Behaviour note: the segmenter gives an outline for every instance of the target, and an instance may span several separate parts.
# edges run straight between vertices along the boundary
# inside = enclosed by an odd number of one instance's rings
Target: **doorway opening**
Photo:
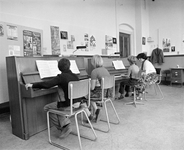
[[[119,33],[119,47],[120,57],[123,58],[128,57],[131,53],[131,35],[126,33],[120,32]]]

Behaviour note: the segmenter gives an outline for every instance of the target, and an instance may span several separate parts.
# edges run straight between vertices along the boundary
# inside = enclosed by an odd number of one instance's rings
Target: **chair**
[[[101,86],[102,94],[101,98],[95,99],[91,98],[91,101],[94,101],[99,103],[105,111],[106,120],[99,119],[101,120],[98,121],[102,121],[107,123],[107,130],[94,127],[95,130],[101,131],[106,133],[110,131],[110,123],[115,124],[119,124],[120,122],[120,120],[116,110],[112,101],[115,99],[115,77],[113,76],[106,76],[101,79]],[[109,120],[109,115],[107,105],[108,101],[111,105],[111,108],[112,106],[114,112],[117,119],[117,122],[113,122]],[[111,95],[112,96],[107,96],[106,98],[105,91],[106,90],[111,90],[112,88]]]
[[[154,79],[152,80],[147,82],[146,80],[146,88],[147,90],[147,88],[152,86],[154,89],[153,96],[151,97],[152,96],[147,94],[150,94],[146,91],[144,93],[144,99],[147,100],[160,100],[164,99],[164,96],[162,91],[159,85],[160,85],[162,76],[161,69],[162,68],[156,68],[157,78],[158,79]],[[154,95],[154,99],[153,97]]]
[[[70,109],[66,109],[61,111],[60,110],[56,110],[50,109],[47,113],[47,121],[48,133],[49,143],[54,146],[58,147],[62,149],[69,149],[56,143],[51,140],[49,116],[50,113],[54,113],[59,115],[63,115],[70,118],[73,117],[75,117],[76,128],[77,130],[77,134],[75,133],[71,133],[78,136],[79,146],[80,146],[80,150],[82,150],[81,137],[94,141],[98,138],[97,137],[92,125],[85,111],[86,108],[89,107],[90,103],[90,79],[84,79],[86,80],[75,81],[69,82],[68,89],[68,96],[70,100]],[[80,135],[80,133],[78,121],[78,115],[81,114],[81,118],[83,114],[85,115],[87,120],[88,120],[90,127],[94,135],[94,137],[93,139],[83,135]],[[85,96],[88,95],[88,99],[87,104],[89,106],[85,107],[73,108],[73,99],[80,98]]]

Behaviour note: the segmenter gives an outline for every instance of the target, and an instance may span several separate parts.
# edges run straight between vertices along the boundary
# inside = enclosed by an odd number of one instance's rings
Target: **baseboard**
[[[9,102],[4,102],[6,103],[1,103],[0,106],[0,114],[7,113],[11,112],[10,111]]]

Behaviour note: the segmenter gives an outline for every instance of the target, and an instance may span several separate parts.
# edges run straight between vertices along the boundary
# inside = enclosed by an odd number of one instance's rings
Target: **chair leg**
[[[144,103],[140,102],[139,103],[136,99],[136,91],[134,87],[134,97],[132,102],[126,103],[126,105],[133,105],[131,104],[135,105],[136,108],[138,103],[139,104],[144,105]]]
[[[72,133],[73,135],[80,135],[80,136],[80,137],[93,141],[95,141],[97,138],[97,136],[95,132],[94,128],[91,123],[88,117],[86,112],[83,110],[80,112],[76,113],[75,118],[76,125],[77,129],[77,134],[73,132]],[[78,123],[77,115],[82,113],[83,113],[84,113],[88,121],[90,126],[89,126],[91,129],[93,133],[95,138],[94,139],[87,137],[89,136],[81,135],[80,134],[79,132]],[[82,120],[82,124],[83,126],[83,122]]]
[[[111,102],[110,103],[116,116],[117,120],[117,122],[113,122],[109,120],[109,123],[115,124],[119,124],[120,122],[120,120],[116,110],[111,99],[109,99],[105,101],[105,106],[107,102]],[[102,120],[100,121],[104,121],[106,120]],[[107,108],[107,107],[106,106],[106,108]]]
[[[77,114],[75,116],[75,121],[77,130],[77,134],[79,142],[80,150],[82,150],[82,147],[80,135],[78,123]]]
[[[154,86],[154,91],[155,91],[155,93],[154,96],[156,96],[156,98],[148,98],[148,96],[146,96],[147,95],[147,93],[143,93],[146,94],[144,95],[145,100],[161,100],[164,99],[164,96],[162,91],[158,83],[156,83],[153,85]],[[150,96],[149,97],[150,97]]]
[[[48,133],[49,143],[54,146],[64,150],[69,150],[69,149],[56,143],[55,143],[51,140],[50,127],[49,114],[50,113],[52,112],[47,111],[47,125]]]
[[[110,127],[109,118],[106,105],[105,104],[104,102],[104,107],[103,107],[105,111],[106,120],[107,124],[107,130],[101,129],[96,127],[92,127],[96,130],[99,131],[106,133],[108,133],[110,131]],[[89,128],[90,126],[86,124],[83,123],[84,126]],[[101,121],[101,120],[102,119],[98,120]],[[89,120],[88,121],[89,123]]]
[[[119,124],[120,122],[120,120],[115,108],[111,100],[112,99],[108,99],[104,101],[104,108],[105,112],[106,120],[102,120],[102,119],[99,120],[107,123],[107,130],[104,130],[96,127],[92,127],[96,130],[99,131],[106,133],[108,133],[110,130],[110,123],[115,124]],[[110,121],[109,118],[107,107],[107,103],[109,100],[114,111],[118,121],[117,123]],[[84,126],[89,127],[89,126],[84,124]]]
[[[78,137],[80,149],[81,150],[82,150],[81,138],[80,137],[94,141],[97,139],[97,136],[89,119],[87,116],[86,112],[83,110],[75,114],[75,121],[77,130],[77,134],[73,132],[70,134],[77,135]],[[84,113],[86,117],[87,118],[90,125],[91,129],[92,130],[95,137],[96,138],[92,139],[86,136],[82,135],[80,135],[80,133],[78,123],[77,115],[81,113]],[[64,150],[69,150],[69,149],[65,147],[53,142],[51,139],[50,128],[49,113],[52,113],[48,111],[47,114],[47,123],[48,133],[49,143],[54,146]]]

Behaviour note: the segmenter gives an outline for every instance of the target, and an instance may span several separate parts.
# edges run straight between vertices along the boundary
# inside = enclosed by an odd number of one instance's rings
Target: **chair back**
[[[69,82],[68,87],[68,97],[70,100],[70,106],[71,116],[73,113],[73,100],[76,99],[81,98],[82,100],[82,97],[86,97],[87,95],[88,99],[87,104],[89,108],[90,102],[90,79],[85,79],[83,80],[77,81],[73,81]]]
[[[114,100],[115,96],[115,78],[112,74],[111,76],[108,76],[102,77],[101,81],[102,95],[102,101],[104,97],[105,98],[106,97],[105,92],[105,90],[111,90],[111,89],[113,90],[108,92],[113,92],[111,94],[111,98],[113,98]]]

